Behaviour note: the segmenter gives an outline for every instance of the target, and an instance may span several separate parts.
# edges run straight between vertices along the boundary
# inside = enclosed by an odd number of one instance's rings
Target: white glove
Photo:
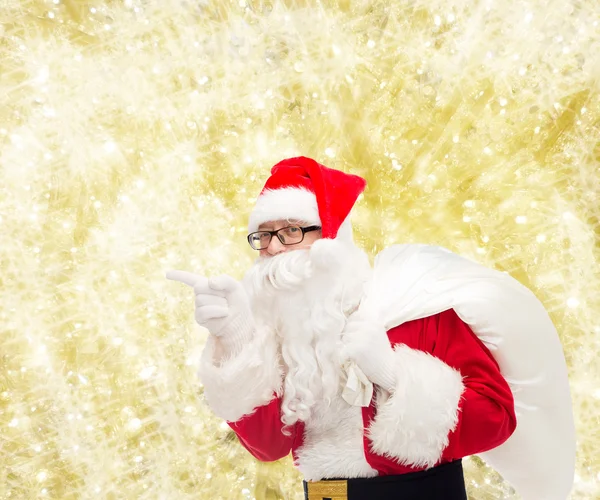
[[[231,352],[238,352],[247,340],[252,336],[254,329],[254,321],[248,298],[241,284],[233,278],[227,275],[209,278],[197,275],[184,271],[169,271],[166,275],[167,279],[181,282],[192,287],[195,294],[195,318],[198,324],[208,329],[211,334],[218,338],[225,349]]]
[[[389,341],[385,328],[377,321],[376,317],[360,309],[349,316],[345,327],[342,332],[343,358],[355,363],[371,382],[391,392],[395,386],[395,365],[394,352]]]

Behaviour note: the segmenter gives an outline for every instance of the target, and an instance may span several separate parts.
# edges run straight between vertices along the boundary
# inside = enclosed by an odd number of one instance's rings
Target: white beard
[[[340,358],[341,346],[341,333],[345,325],[346,318],[359,304],[363,294],[363,287],[372,274],[367,255],[352,244],[331,240],[317,240],[309,250],[296,250],[273,257],[258,258],[243,280],[249,293],[257,325],[268,325],[277,332],[285,374],[282,407],[282,422],[288,427],[299,421],[307,421],[316,402],[321,400],[330,401],[338,394],[345,377],[341,370],[344,360]]]

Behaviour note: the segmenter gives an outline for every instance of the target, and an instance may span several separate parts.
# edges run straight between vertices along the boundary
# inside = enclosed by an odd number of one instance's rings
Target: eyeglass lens
[[[287,245],[295,244],[301,242],[303,238],[303,230],[298,226],[291,226],[278,230],[276,233],[282,244]],[[258,232],[252,234],[250,240],[252,247],[257,250],[261,250],[265,249],[269,246],[272,236],[272,234],[268,232]]]

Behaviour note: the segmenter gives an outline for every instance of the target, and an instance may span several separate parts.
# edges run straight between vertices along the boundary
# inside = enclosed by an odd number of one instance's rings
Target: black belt
[[[305,500],[467,500],[461,459],[453,462],[445,464],[423,471],[391,476],[380,476],[372,478],[340,479],[325,480],[316,482],[303,482],[304,486]]]

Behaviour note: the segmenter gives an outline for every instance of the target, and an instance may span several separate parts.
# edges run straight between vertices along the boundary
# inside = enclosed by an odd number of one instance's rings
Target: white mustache
[[[255,289],[265,289],[265,285],[269,285],[276,290],[290,290],[296,288],[304,281],[312,276],[314,269],[309,257],[309,251],[302,249],[284,253],[271,257],[259,257],[256,262],[253,270],[251,274],[251,278]]]

